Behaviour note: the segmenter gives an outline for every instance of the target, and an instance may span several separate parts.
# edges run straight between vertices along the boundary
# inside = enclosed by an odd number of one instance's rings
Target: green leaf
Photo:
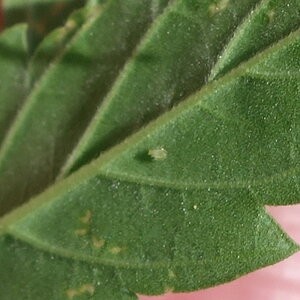
[[[58,28],[49,34],[40,44],[30,61],[28,68],[28,74],[30,86],[33,86],[41,76],[47,69],[51,61],[55,60],[57,56],[61,55],[72,38],[90,16],[90,10],[85,7],[84,9],[80,9],[73,12],[68,20],[64,26]]]
[[[31,91],[22,110],[15,121],[8,134],[0,151],[0,183],[1,187],[0,194],[0,214],[3,214],[42,190],[54,180],[60,168],[96,109],[98,104],[108,91],[118,72],[132,52],[136,44],[150,24],[166,3],[166,1],[154,1],[157,5],[153,14],[153,3],[148,1],[114,0],[93,9],[92,15],[88,20],[77,32],[69,42],[64,51],[58,56]]]
[[[196,0],[174,1],[154,23],[113,85],[114,76],[103,95],[109,93],[103,104],[116,107],[113,116],[117,129],[120,118],[125,122],[138,119],[135,133],[94,160],[25,204],[2,217],[0,221],[0,279],[3,283],[0,295],[5,299],[37,299],[40,290],[47,299],[54,294],[45,283],[49,277],[57,299],[68,299],[68,291],[72,290],[75,296],[96,299],[107,293],[104,299],[134,299],[134,293],[159,294],[169,291],[192,291],[229,281],[254,270],[278,262],[299,250],[299,246],[290,239],[266,212],[264,205],[285,205],[299,202],[300,148],[300,106],[299,102],[300,32],[297,16],[300,1],[290,1],[287,6],[281,1],[262,1],[251,14],[254,2],[250,0],[248,9],[224,39],[224,29],[231,21],[229,15],[235,16],[240,2],[222,1],[208,1],[200,6]],[[44,98],[66,90],[62,85],[62,73],[67,69],[69,76],[65,81],[75,90],[79,67],[76,63],[60,65],[72,48],[69,43],[54,65],[56,80],[50,81],[52,66],[37,85],[36,98],[28,98],[29,103],[38,103],[38,99],[47,100],[27,112],[25,107],[7,137],[2,150],[2,165],[8,169],[0,179],[1,192],[9,187],[19,192],[18,185],[22,183],[29,189],[36,178],[54,166],[45,161],[52,137],[59,148],[69,142],[66,136],[60,141],[55,133],[65,131],[60,122],[69,115],[60,111],[61,106],[73,116],[73,102],[63,92],[64,106],[54,97]],[[156,30],[162,28],[166,19],[172,15],[172,22],[167,22],[171,33],[178,19],[184,28],[189,21],[198,24],[204,8],[207,14],[207,24],[211,40],[193,42],[201,30],[189,42],[177,27],[178,41],[174,33],[169,40],[167,31],[159,31],[158,38],[163,36],[161,44],[153,43]],[[169,95],[171,81],[184,91],[185,95],[171,93],[173,101],[185,100],[164,114],[163,100],[159,112],[150,109],[154,121],[140,129],[144,114],[151,105],[151,95]],[[25,265],[22,278],[32,278],[26,293],[11,291],[18,273],[17,264]],[[260,24],[267,26],[256,36],[275,35],[253,46],[251,28]],[[200,63],[208,68],[192,73],[190,65],[198,61],[192,53],[209,48]],[[138,64],[143,51],[154,54],[163,48],[169,50],[158,64],[147,56]],[[269,22],[275,22],[277,13],[291,15],[289,21],[278,23],[278,31],[269,26]],[[124,89],[128,94],[123,99],[124,103],[111,101]],[[114,145],[122,137],[114,132],[111,138]],[[85,51],[95,43],[96,39],[89,44],[80,44]],[[33,135],[41,128],[41,121],[47,123],[39,135]],[[40,142],[41,153],[31,147]],[[111,5],[102,12],[111,16]],[[89,294],[93,286],[100,296]],[[220,41],[220,48],[208,47]],[[86,101],[87,95],[82,91],[81,101]],[[114,127],[103,124],[103,131]],[[49,118],[52,113],[61,114],[56,118]],[[112,284],[102,289],[103,282]],[[26,161],[22,169],[18,163]],[[12,195],[8,205],[16,199]],[[13,276],[6,277],[7,269]],[[65,275],[71,273],[73,281]],[[100,285],[99,292],[96,287],[99,279]],[[19,172],[21,178],[14,182]],[[178,80],[181,71],[183,81]],[[74,37],[80,36],[82,28]],[[56,130],[48,131],[52,125]],[[241,46],[242,55],[237,51]]]
[[[31,52],[43,38],[48,33],[56,27],[62,25],[71,11],[75,8],[82,7],[86,0],[5,0],[3,7],[6,26],[10,26],[20,22],[28,22],[29,28],[29,44]]]
[[[121,284],[113,268],[102,266],[95,266],[87,265],[79,261],[62,259],[57,256],[41,252],[26,244],[6,236],[0,236],[0,246],[1,248],[0,261],[1,270],[6,270],[0,273],[1,288],[0,295],[2,300],[17,299],[50,299],[48,298],[61,300],[77,298],[84,299],[109,299],[132,300],[137,298],[128,292]]]
[[[74,12],[64,27],[61,27],[51,33],[41,44],[33,57],[29,60],[28,49],[28,44],[26,40],[27,26],[22,24],[14,26],[3,33],[0,43],[1,51],[1,66],[2,74],[5,74],[2,79],[0,93],[0,97],[1,101],[0,105],[0,144],[14,119],[18,110],[22,107],[24,101],[35,81],[36,82],[47,69],[49,65],[64,48],[70,39],[82,24],[86,14],[88,16],[87,9],[82,9]]]
[[[300,1],[289,1],[288,6],[285,0],[263,1],[246,17],[245,16],[257,1],[250,0],[239,6],[240,1],[224,1],[219,3],[226,3],[220,12],[212,12],[216,7],[213,1],[207,1],[200,6],[196,1],[179,1],[175,2],[148,34],[139,48],[137,55],[128,63],[87,129],[83,137],[75,149],[61,172],[61,176],[77,169],[84,164],[99,155],[102,151],[115,144],[132,132],[198,89],[206,82],[208,77],[212,80],[218,75],[225,73],[243,61],[248,59],[274,42],[300,26]]]
[[[281,0],[269,0],[265,1],[262,1],[243,23],[235,33],[235,35],[231,40],[215,65],[210,74],[210,80],[214,79],[223,75],[231,69],[258,52],[277,40],[289,34],[290,32],[299,28],[300,21],[300,4],[298,0],[287,1]]]
[[[27,91],[26,82],[26,70],[27,56],[26,37],[25,39],[26,31],[26,25],[16,25],[0,35],[0,72],[1,76],[0,87],[0,145],[3,140],[4,136],[14,117],[17,111],[20,107],[23,101]]]

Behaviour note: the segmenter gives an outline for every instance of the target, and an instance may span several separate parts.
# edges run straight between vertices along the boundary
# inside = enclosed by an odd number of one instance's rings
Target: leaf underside
[[[25,38],[27,25],[15,25],[0,35],[0,66],[1,74],[0,97],[0,213],[0,299],[136,299],[135,293],[150,294],[192,291],[226,282],[257,269],[277,262],[291,255],[299,249],[266,212],[264,205],[283,205],[299,203],[300,113],[299,101],[300,81],[300,0],[216,0],[108,0],[90,2],[70,16],[65,25],[50,33],[30,56],[32,41]]]
[[[0,69],[2,74],[1,78],[0,87],[0,145],[3,140],[5,135],[15,116],[16,112],[21,106],[26,94],[26,87],[25,78],[27,57],[26,52],[26,41],[25,43],[26,25],[21,24],[7,30],[0,38]],[[12,51],[13,48],[16,51]],[[5,78],[3,75],[5,72]]]
[[[68,15],[74,9],[82,7],[88,0],[16,0],[4,0],[3,8],[4,12],[6,26],[10,26],[22,22],[28,22],[28,30],[27,34],[30,42],[30,47],[28,50],[32,53],[40,41],[52,30],[56,27],[63,25]]]

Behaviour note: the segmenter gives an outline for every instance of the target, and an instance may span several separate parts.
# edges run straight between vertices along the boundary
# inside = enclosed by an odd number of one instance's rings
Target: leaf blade
[[[39,45],[30,60],[28,68],[29,78],[31,88],[38,80],[47,70],[51,62],[54,61],[65,50],[72,38],[81,27],[85,21],[89,16],[89,7],[85,7],[82,9],[76,10],[71,14],[66,23],[63,27],[60,27],[53,31],[48,35],[44,39]]]
[[[264,204],[286,204],[299,202],[299,105],[298,101],[299,81],[298,71],[300,63],[299,56],[300,35],[298,30],[238,67],[218,80],[210,83],[191,97],[91,163],[0,220],[0,229],[2,233],[31,244],[34,248],[76,261],[93,263],[102,268],[109,265],[118,275],[123,287],[132,291],[153,294],[169,291],[188,291],[225,282],[260,267],[274,263],[298,251],[299,247],[288,237],[264,210]]]
[[[136,297],[132,296],[123,288],[114,272],[111,268],[89,265],[81,262],[68,260],[46,253],[39,251],[20,241],[15,240],[10,236],[0,236],[1,249],[0,270],[1,288],[0,295],[2,299],[37,299],[41,298],[46,299],[50,297],[59,300],[72,299],[80,296],[81,299],[91,299],[91,297],[104,297],[107,299],[120,299],[124,300],[137,299]],[[31,259],[35,256],[35,260]],[[55,282],[52,278],[56,278]],[[110,277],[110,281],[106,280]]]
[[[278,55],[287,58],[277,68],[281,69],[293,59],[297,67],[298,55],[294,58],[285,54],[299,45],[300,41],[299,30],[218,81],[214,82],[172,111],[167,113],[120,145],[111,150],[94,162],[64,180],[26,206],[2,220],[3,230],[35,245],[64,255],[68,254],[102,264],[110,264],[116,268],[129,288],[136,292],[153,294],[162,293],[168,288],[173,287],[175,291],[188,291],[225,282],[257,268],[271,264],[298,251],[299,247],[287,237],[264,210],[265,198],[262,202],[253,192],[254,184],[235,185],[229,180],[225,186],[204,181],[204,185],[185,188],[185,175],[201,183],[200,175],[209,176],[210,168],[195,169],[195,158],[211,151],[198,148],[210,143],[215,146],[215,138],[221,142],[218,163],[226,151],[233,157],[242,161],[237,175],[248,175],[243,169],[247,161],[243,155],[243,147],[237,147],[241,154],[232,154],[236,140],[243,136],[253,143],[262,143],[265,148],[247,147],[246,155],[259,154],[272,150],[264,140],[267,136],[273,141],[274,136],[267,126],[274,127],[277,135],[289,128],[289,124],[277,123],[280,105],[273,105],[272,100],[275,92],[282,101],[287,115],[298,111],[290,97],[285,98],[286,94],[296,95],[297,91],[294,87],[299,85],[297,78],[289,77],[290,85],[280,78],[272,78],[280,88],[271,94],[272,84],[263,82],[260,87],[255,82],[255,89],[249,96],[250,101],[240,101],[239,91],[243,90],[243,84],[253,84],[252,74],[278,61]],[[159,143],[170,145],[166,159],[161,161],[141,161],[135,154]],[[281,157],[270,155],[280,165],[286,166],[285,154],[290,145],[275,142],[278,148],[285,147]],[[161,181],[155,181],[154,177],[166,179],[166,175],[183,183],[181,187]],[[198,133],[209,139],[204,143],[194,143],[196,148],[190,148]],[[77,232],[78,226],[84,226],[87,214],[89,227],[82,235]],[[270,118],[264,127],[260,124],[266,114],[260,112],[263,107],[269,113]],[[247,134],[263,129],[269,134],[260,133],[258,141]],[[298,156],[294,156],[290,162],[299,173]],[[272,191],[272,186],[264,196],[271,199],[278,191]],[[269,89],[264,98],[260,97],[260,89]],[[223,175],[224,179],[236,176],[235,172]],[[94,238],[105,241],[99,248]],[[60,230],[51,231],[50,224],[55,224]],[[274,171],[268,163],[265,174]],[[193,265],[181,269],[181,262]],[[287,199],[282,197],[280,204],[288,204]],[[184,166],[188,166],[189,173],[185,174]],[[194,264],[201,261],[201,269]],[[294,120],[298,127],[300,118]],[[201,129],[191,125],[196,122]],[[281,179],[290,182],[290,177]],[[223,166],[222,171],[231,170]],[[207,156],[199,161],[206,162]],[[264,189],[269,188],[266,180]],[[182,147],[189,141],[189,147]],[[263,105],[255,105],[254,100]],[[177,139],[174,133],[182,137]],[[252,172],[254,179],[258,175]],[[215,263],[220,257],[220,264]]]
[[[93,119],[79,143],[71,155],[61,172],[61,176],[68,174],[120,141],[162,113],[168,110],[177,103],[202,87],[205,83],[210,69],[216,60],[219,53],[238,24],[254,5],[258,1],[248,1],[239,6],[234,0],[220,12],[212,16],[208,13],[213,1],[208,1],[201,5],[196,1],[174,1],[161,17],[159,22],[153,25],[138,48],[138,52],[125,67]]]
[[[146,29],[154,16],[147,14],[153,8],[148,1],[118,1],[107,3],[93,10],[93,16],[75,35],[62,55],[58,57],[31,92],[22,111],[19,115],[5,140],[0,153],[0,184],[4,187],[1,191],[1,215],[43,189],[54,180],[61,164],[65,159],[101,99],[106,93],[119,70],[133,50],[137,41]],[[114,26],[109,25],[114,19]],[[37,143],[38,147],[31,147]],[[167,4],[166,0],[160,3]],[[97,39],[94,38],[97,32]],[[18,189],[13,188],[18,185]]]
[[[9,27],[20,22],[27,22],[29,27],[28,32],[30,53],[32,53],[40,41],[52,30],[58,26],[62,26],[69,14],[74,9],[82,7],[86,1],[84,0],[51,0],[47,1],[35,0],[5,0],[3,7],[5,19],[5,25]]]
[[[230,70],[253,56],[294,31],[299,27],[299,11],[300,3],[298,0],[289,2],[278,0],[266,0],[260,2],[255,9],[239,27],[223,52],[220,58],[212,70],[210,76],[210,80],[217,78],[225,74]]]
[[[26,29],[26,25],[22,24],[22,25],[15,26],[1,35],[0,40],[1,53],[0,56],[1,81],[0,92],[0,144],[1,144],[8,129],[17,112],[18,108],[22,105],[25,96],[27,92],[26,81],[26,72],[27,52],[25,40]],[[18,53],[14,53],[15,49],[17,49]]]

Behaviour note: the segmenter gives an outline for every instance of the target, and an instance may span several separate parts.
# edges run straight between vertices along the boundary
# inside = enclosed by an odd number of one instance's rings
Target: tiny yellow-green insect
[[[167,151],[162,147],[158,148],[157,148],[149,150],[148,155],[149,155],[155,160],[165,160],[167,157]]]

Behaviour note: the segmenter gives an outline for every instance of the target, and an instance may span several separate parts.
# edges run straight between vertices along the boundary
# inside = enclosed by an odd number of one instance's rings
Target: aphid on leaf
[[[148,155],[149,155],[155,160],[165,160],[167,157],[167,152],[163,147],[159,147],[161,148],[151,149],[149,150]]]

